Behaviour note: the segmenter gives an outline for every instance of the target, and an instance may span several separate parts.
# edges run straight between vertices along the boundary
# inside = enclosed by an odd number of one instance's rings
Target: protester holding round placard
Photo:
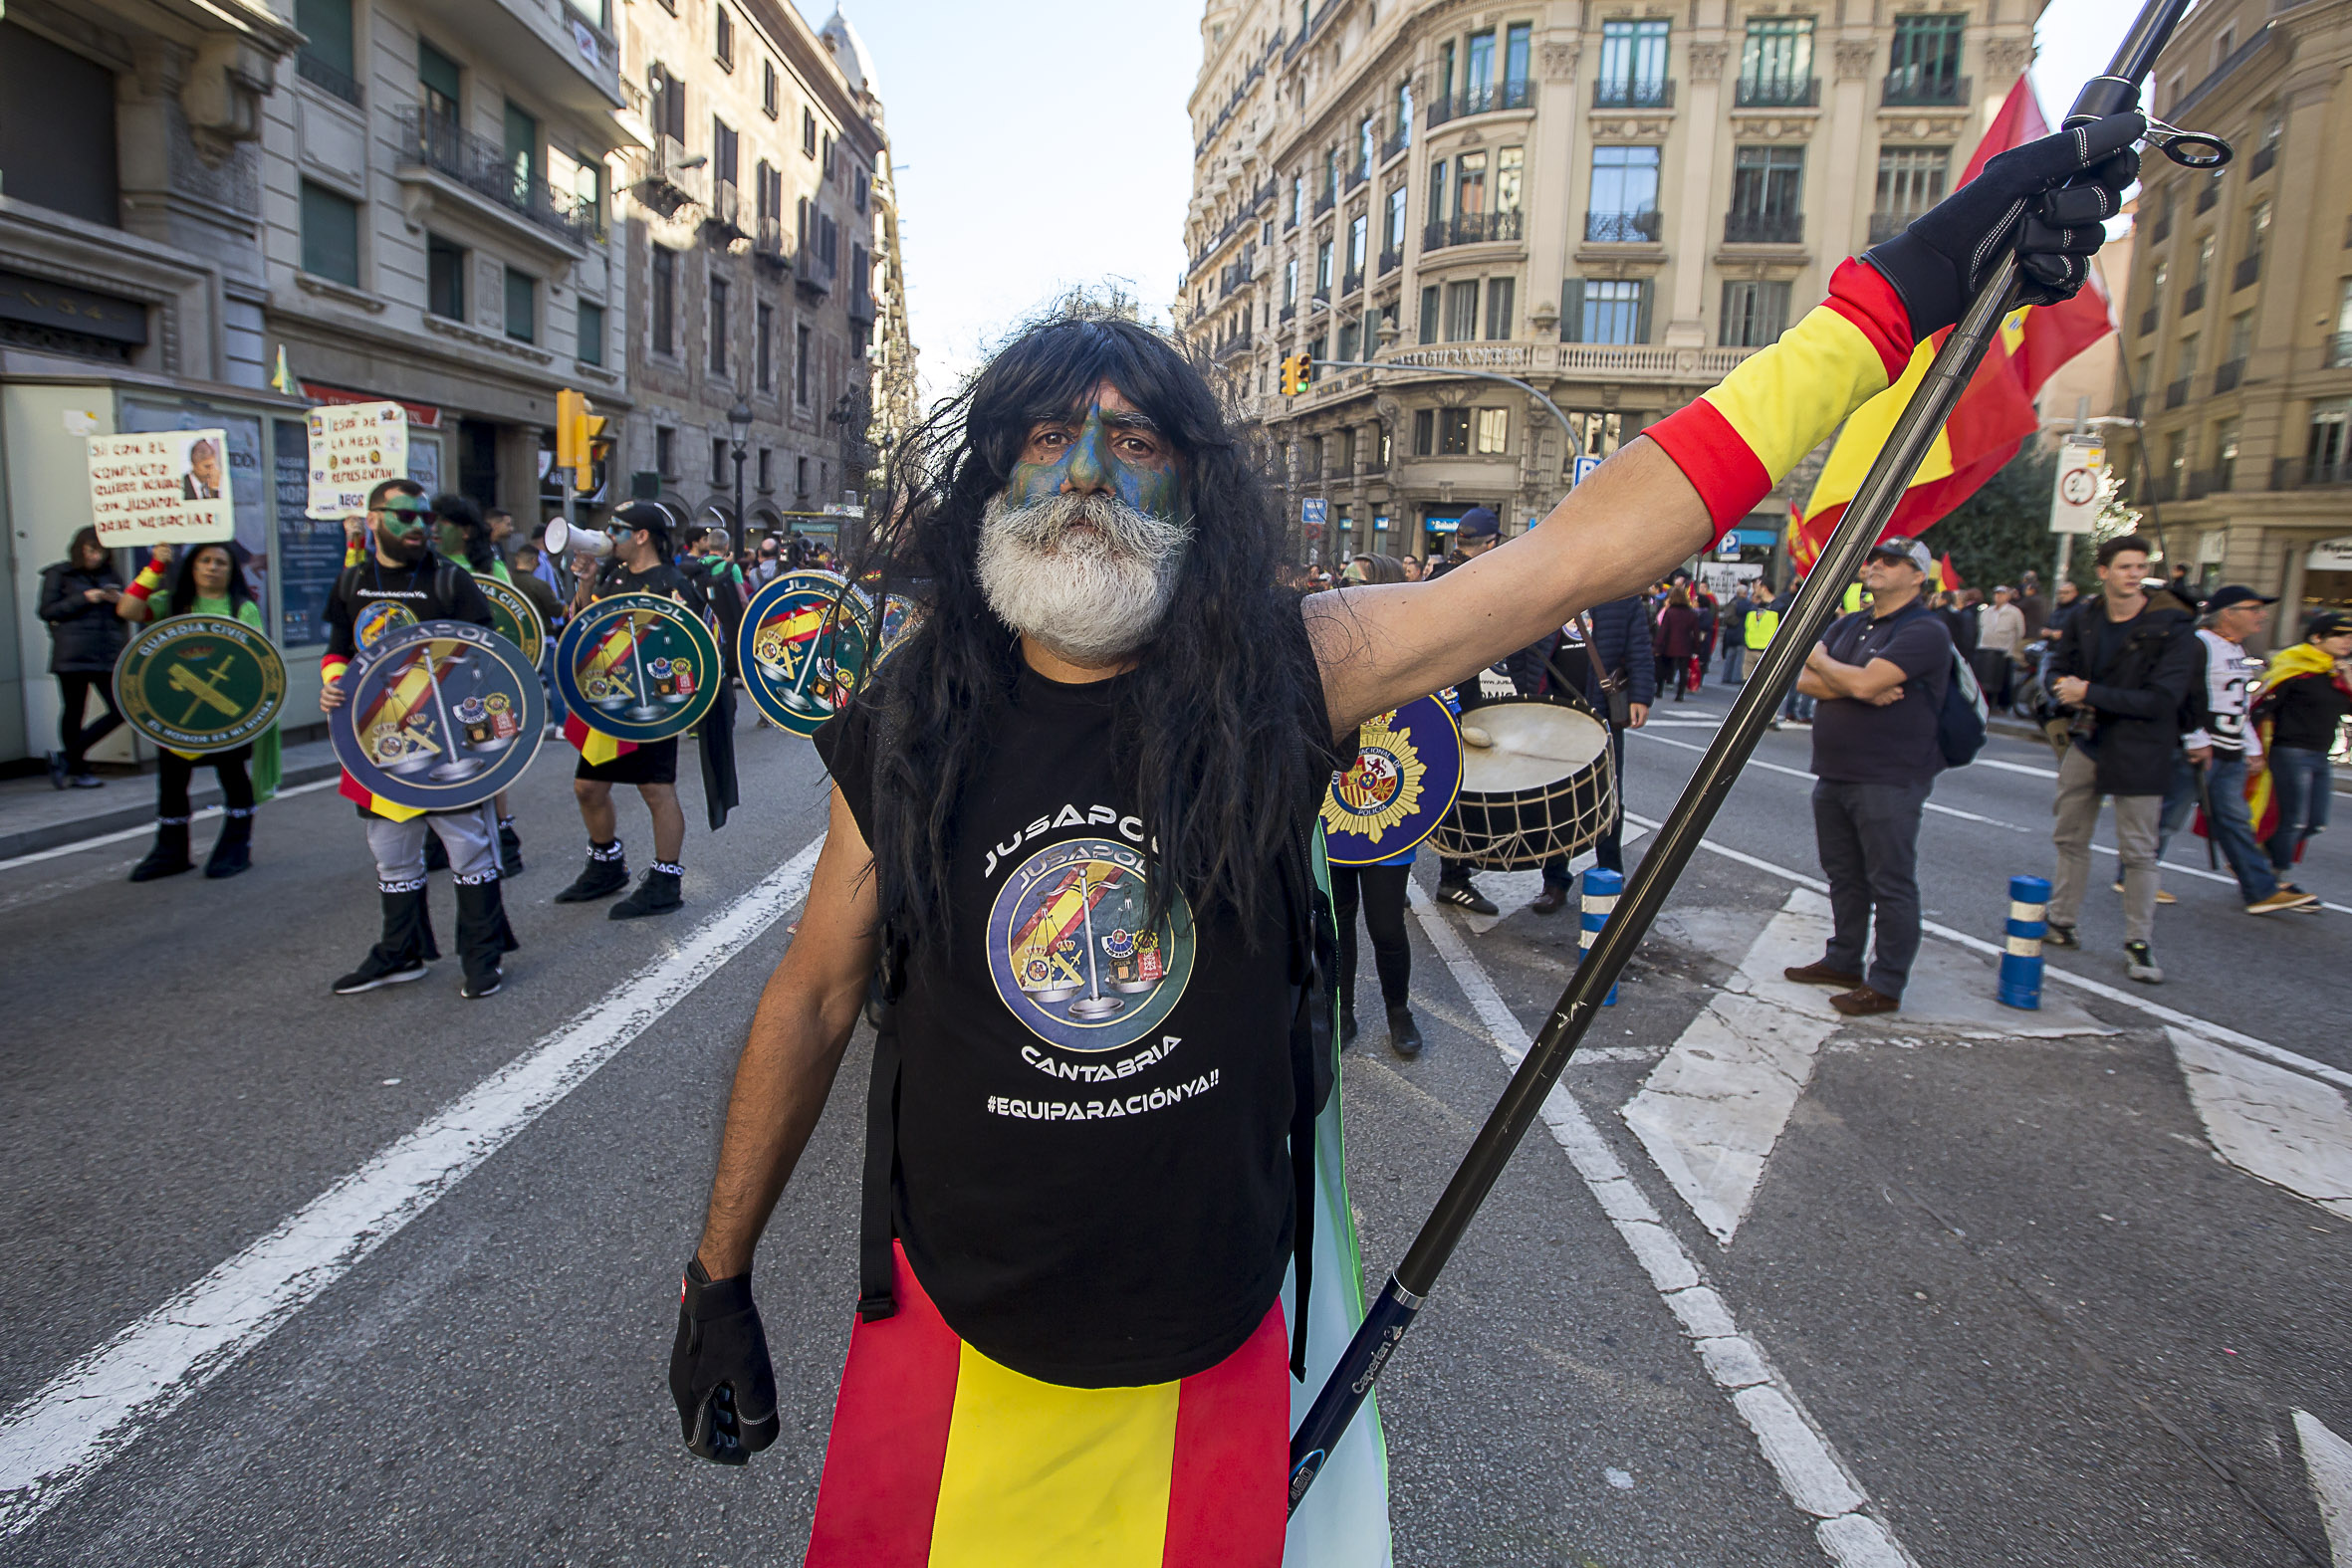
[[[257,802],[274,794],[280,782],[282,751],[279,731],[274,724],[254,743],[202,754],[159,747],[157,781],[157,834],[151,850],[133,867],[128,880],[141,882],[190,871],[191,780],[198,763],[210,764],[219,780],[225,812],[222,830],[203,868],[207,878],[225,878],[249,870],[252,822]],[[135,623],[168,616],[199,614],[230,618],[261,630],[264,620],[232,543],[214,542],[190,546],[173,570],[172,547],[156,546],[150,560],[115,607],[119,618]],[[170,584],[158,611],[154,596],[168,576]]]
[[[455,492],[434,496],[432,504],[436,522],[436,546],[442,554],[463,566],[471,575],[513,585],[513,578],[507,563],[500,556],[492,528],[481,507],[471,498]],[[501,874],[509,878],[521,874],[525,868],[520,840],[507,791],[501,790],[492,801],[499,843]],[[428,839],[428,869],[441,869],[431,851],[439,846],[439,839]]]

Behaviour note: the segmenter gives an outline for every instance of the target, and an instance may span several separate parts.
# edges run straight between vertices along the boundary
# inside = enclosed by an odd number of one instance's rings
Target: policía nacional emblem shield
[[[590,728],[614,739],[642,745],[684,734],[709,711],[725,678],[717,639],[702,620],[674,599],[651,593],[621,593],[595,601],[572,620],[558,641],[553,673],[569,708]]]
[[[1325,828],[1328,859],[1334,864],[1357,865],[1376,863],[1415,847],[1428,836],[1451,809],[1462,784],[1461,733],[1452,713],[1434,697],[1423,697],[1362,725],[1357,759],[1347,772],[1335,776],[1320,809]]]
[[[537,668],[545,641],[545,628],[537,609],[527,597],[511,584],[489,574],[474,578],[491,607],[494,630],[518,647],[528,663]]]
[[[765,716],[790,733],[808,737],[846,702],[862,680],[871,636],[871,611],[865,600],[834,573],[806,569],[781,574],[761,589],[748,606],[739,634],[739,662],[748,692]]]
[[[511,641],[486,627],[452,620],[431,620],[388,632],[357,655],[343,679],[348,701],[329,714],[330,737],[339,761],[352,778],[371,793],[396,804],[426,810],[455,810],[479,803],[514,783],[532,762],[544,734],[548,711],[536,668]]]
[[[186,613],[156,621],[132,638],[118,659],[113,682],[115,708],[136,732],[160,747],[200,755],[231,750],[254,741],[282,716],[286,695],[286,670],[279,652],[261,630],[233,617]]]

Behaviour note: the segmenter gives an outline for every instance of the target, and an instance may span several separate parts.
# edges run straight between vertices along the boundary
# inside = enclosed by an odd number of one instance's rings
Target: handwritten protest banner
[[[232,539],[235,529],[225,430],[211,429],[88,437],[92,517],[101,545],[110,549],[166,543],[193,543]]]
[[[385,479],[408,478],[408,413],[396,400],[313,407],[308,414],[309,484],[308,516],[315,519],[338,518],[364,511],[368,490]]]

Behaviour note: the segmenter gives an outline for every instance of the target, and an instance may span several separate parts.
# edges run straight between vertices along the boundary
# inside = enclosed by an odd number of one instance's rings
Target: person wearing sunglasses
[[[376,865],[382,917],[381,937],[355,970],[334,983],[335,995],[353,995],[423,978],[434,949],[428,917],[425,843],[428,833],[440,840],[455,878],[458,905],[457,942],[465,971],[460,996],[477,1001],[501,989],[503,956],[517,946],[503,908],[496,823],[490,802],[447,811],[422,811],[378,798],[346,771],[341,791],[357,803]],[[365,517],[371,548],[341,574],[326,607],[330,646],[322,661],[322,710],[332,713],[349,700],[342,684],[347,667],[359,652],[398,627],[441,618],[491,627],[491,607],[467,569],[437,554],[431,546],[432,508],[421,485],[402,479],[385,481],[370,491]]]

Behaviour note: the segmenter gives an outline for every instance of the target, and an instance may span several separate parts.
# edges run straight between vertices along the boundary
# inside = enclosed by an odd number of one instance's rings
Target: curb
[[[153,822],[155,810],[151,795],[136,804],[106,810],[70,820],[0,834],[0,860],[74,843]],[[329,761],[288,768],[281,779],[282,785],[296,785],[336,777],[340,766]],[[191,790],[191,805],[197,809],[220,803],[221,792],[216,780]],[[152,776],[143,774],[132,777],[140,782]]]

